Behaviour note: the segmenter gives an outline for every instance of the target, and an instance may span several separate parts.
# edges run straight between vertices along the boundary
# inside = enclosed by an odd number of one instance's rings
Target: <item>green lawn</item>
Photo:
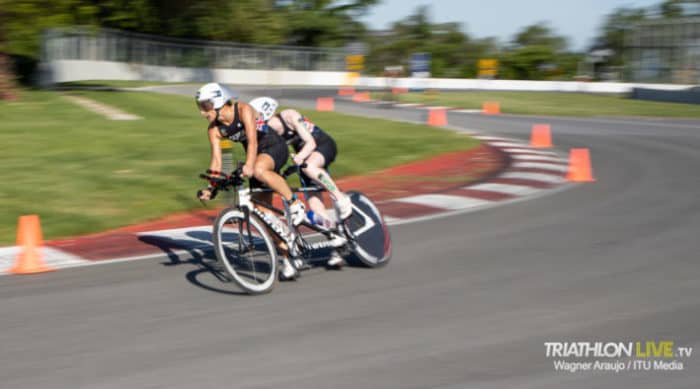
[[[111,121],[71,103],[56,92],[40,91],[22,91],[20,102],[0,102],[0,140],[3,162],[0,166],[0,178],[3,184],[0,188],[0,245],[14,244],[18,215],[35,213],[41,215],[44,238],[49,239],[105,230],[159,217],[169,213],[201,208],[193,194],[205,183],[196,176],[209,166],[209,150],[205,121],[199,115],[191,98],[142,92],[78,91],[73,93],[109,104],[145,118],[137,121]],[[343,115],[308,111],[309,116],[336,139],[340,149],[339,156],[332,168],[334,176],[359,174],[429,157],[441,153],[474,147],[478,142],[474,139],[430,127]],[[242,156],[242,148],[236,145],[236,155]]]
[[[591,117],[596,116],[627,116],[700,118],[700,106],[695,104],[688,104],[656,102],[628,99],[623,96],[576,93],[533,92],[497,92],[475,91],[471,92],[425,91],[397,95],[400,102],[417,103],[455,107],[467,109],[481,109],[483,101],[495,101],[500,103],[501,113],[537,115]],[[373,93],[373,98],[387,98],[387,93],[378,93]]]

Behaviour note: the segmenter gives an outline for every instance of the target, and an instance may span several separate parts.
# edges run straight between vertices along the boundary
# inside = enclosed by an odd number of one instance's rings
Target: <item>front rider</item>
[[[201,114],[209,123],[207,131],[211,149],[211,160],[209,169],[215,174],[222,172],[222,155],[220,143],[223,138],[242,143],[246,152],[246,161],[242,168],[242,177],[252,177],[250,181],[251,187],[265,185],[291,203],[289,210],[293,224],[298,225],[306,220],[304,205],[291,190],[287,183],[278,173],[280,168],[286,163],[288,156],[288,148],[283,139],[273,131],[269,131],[263,120],[251,106],[243,102],[234,101],[236,97],[235,93],[227,87],[217,83],[208,83],[201,87],[196,94],[196,102]],[[296,271],[283,251],[282,276],[289,279],[296,275]],[[200,192],[199,199],[210,200],[213,188],[211,185]],[[254,194],[261,200],[267,203],[272,203],[272,192]],[[269,211],[258,206],[264,212]]]

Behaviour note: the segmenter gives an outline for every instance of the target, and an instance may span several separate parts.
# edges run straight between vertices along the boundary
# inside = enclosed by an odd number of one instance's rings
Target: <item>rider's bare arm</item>
[[[258,147],[257,130],[255,123],[255,115],[254,110],[247,104],[239,103],[240,109],[241,121],[243,124],[245,129],[247,141],[246,160],[245,164],[250,167],[251,171],[255,165]]]
[[[221,140],[221,136],[218,129],[215,125],[211,125],[208,130],[208,135],[211,147],[211,155],[210,170],[212,171],[221,172],[222,166]]]
[[[309,120],[304,118],[298,111],[289,109],[281,112],[281,116],[288,126],[294,129],[304,142],[304,146],[302,148],[297,154],[295,158],[295,162],[304,162],[316,148],[316,144],[311,132],[314,126]]]

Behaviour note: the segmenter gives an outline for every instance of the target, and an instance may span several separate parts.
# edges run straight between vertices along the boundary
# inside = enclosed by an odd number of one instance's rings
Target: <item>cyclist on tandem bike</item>
[[[295,165],[302,166],[300,174],[300,180],[303,187],[309,187],[315,184],[329,193],[339,211],[340,220],[348,219],[352,211],[352,205],[349,196],[342,192],[333,180],[328,171],[330,165],[337,157],[337,147],[335,142],[329,135],[300,113],[293,109],[285,109],[279,113],[275,112],[278,106],[278,102],[270,97],[258,97],[249,103],[261,114],[268,127],[284,138],[288,145],[292,146],[296,154],[291,157]],[[333,225],[336,221],[328,213],[322,199],[320,192],[304,192],[310,209],[309,218],[318,224]],[[337,250],[333,250],[327,264],[333,267],[341,267],[344,262]]]
[[[208,83],[200,88],[195,97],[200,113],[208,122],[207,134],[211,145],[211,160],[208,173],[214,177],[222,176],[222,155],[220,143],[223,138],[242,143],[246,151],[246,158],[241,175],[250,179],[251,186],[258,187],[264,184],[290,203],[289,210],[293,224],[298,225],[306,220],[306,215],[304,205],[291,190],[287,183],[278,173],[288,159],[288,148],[283,139],[276,132],[268,130],[258,112],[246,103],[234,101],[237,95],[229,88],[217,83]],[[278,240],[278,246],[282,252],[283,258],[281,275],[286,278],[294,277],[297,271],[288,260],[286,245]],[[210,182],[207,188],[198,192],[198,199],[203,200],[210,200],[215,192],[214,183]],[[257,198],[268,204],[272,203],[272,192],[255,193]],[[258,204],[262,211],[278,220],[272,213]]]

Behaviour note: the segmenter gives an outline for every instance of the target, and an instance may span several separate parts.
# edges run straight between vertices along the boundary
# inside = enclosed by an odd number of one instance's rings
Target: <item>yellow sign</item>
[[[233,142],[228,139],[222,139],[220,142],[221,148],[224,149],[232,149],[233,147]]]
[[[362,55],[349,55],[345,57],[346,66],[346,70],[349,71],[359,71],[363,70],[364,66],[364,56]]]
[[[347,86],[354,87],[357,83],[360,76],[360,73],[354,72],[350,72],[346,74],[345,79],[345,84],[343,85]]]
[[[498,72],[499,61],[496,59],[480,59],[478,62],[478,77],[489,77],[491,78],[496,76]]]

